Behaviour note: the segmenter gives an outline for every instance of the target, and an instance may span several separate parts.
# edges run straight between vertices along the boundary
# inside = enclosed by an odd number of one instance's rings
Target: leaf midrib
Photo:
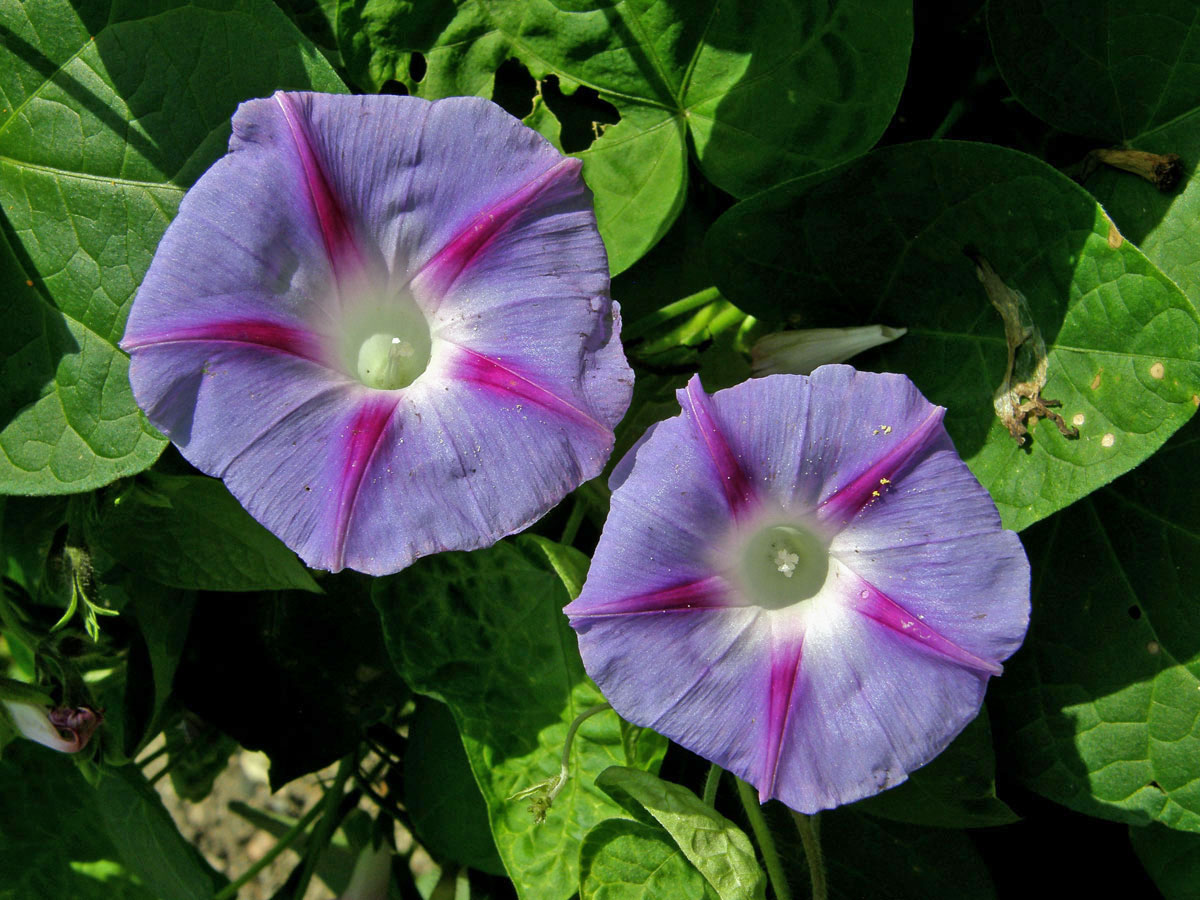
[[[153,191],[166,191],[181,195],[187,190],[170,182],[149,182],[117,176],[104,176],[70,170],[22,160],[0,154],[0,164],[6,164],[18,169],[28,170],[53,177],[97,182],[112,186],[117,185]]]

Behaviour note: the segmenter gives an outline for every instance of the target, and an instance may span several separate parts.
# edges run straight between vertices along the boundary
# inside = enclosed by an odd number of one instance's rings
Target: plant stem
[[[819,832],[819,814],[807,815],[792,810],[793,817],[799,833],[810,870],[813,900],[827,900],[827,883]]]
[[[569,517],[560,539],[560,543],[566,545],[571,545],[574,541],[584,517],[586,511],[585,506],[585,501],[581,498],[576,498],[573,502]]]
[[[776,900],[791,900],[790,888],[786,880],[773,837],[767,824],[754,789],[740,778],[735,778],[739,795],[761,853]]]
[[[710,767],[706,777],[702,798],[704,803],[709,806],[715,808],[715,801],[720,779],[723,769],[714,763]]]
[[[665,306],[640,318],[624,329],[622,336],[623,341],[630,341],[651,331],[656,326],[682,314],[693,310],[719,299],[721,295],[717,288],[709,287]]]
[[[323,811],[322,815],[305,850],[303,866],[299,880],[292,894],[295,898],[303,897],[314,873],[318,860],[326,848],[338,823],[338,809],[345,790],[345,786],[358,765],[358,754],[356,750],[341,760],[333,782],[327,790],[322,802],[319,806]]]
[[[240,876],[215,895],[212,900],[231,900],[236,897],[239,890],[272,862],[298,839],[322,810],[323,804],[317,803],[279,839],[271,849]]]

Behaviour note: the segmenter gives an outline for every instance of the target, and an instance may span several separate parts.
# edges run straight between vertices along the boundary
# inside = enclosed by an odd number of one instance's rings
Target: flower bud
[[[891,328],[880,324],[856,327],[809,329],[778,332],[766,335],[759,339],[751,349],[752,373],[755,377],[773,374],[792,374],[807,375],[821,365],[841,363],[864,351],[899,338],[906,333],[906,328]]]
[[[22,736],[52,749],[66,753],[74,753],[83,749],[103,719],[102,714],[87,707],[64,707],[50,708],[39,703],[10,700],[0,700],[9,714],[16,729]]]

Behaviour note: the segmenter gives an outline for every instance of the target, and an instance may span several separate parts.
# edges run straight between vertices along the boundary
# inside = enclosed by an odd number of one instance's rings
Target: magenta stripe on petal
[[[933,407],[927,417],[895,447],[882,456],[879,460],[845,487],[839,489],[824,501],[818,508],[817,514],[823,522],[845,525],[867,506],[885,495],[892,482],[901,472],[907,463],[916,458],[927,445],[942,435],[941,425],[945,410],[941,407]]]
[[[337,498],[338,503],[335,527],[335,572],[343,567],[345,546],[351,520],[366,470],[380,446],[382,437],[400,402],[398,398],[384,394],[372,394],[363,401],[349,428],[341,478]]]
[[[599,431],[609,438],[610,429],[583,410],[522,374],[503,364],[468,348],[457,346],[458,355],[454,365],[453,378],[480,386],[505,398],[530,402],[546,410],[575,420]]]
[[[577,181],[581,162],[573,158],[564,158],[513,193],[483,211],[461,232],[427,262],[413,280],[429,298],[430,303],[436,306],[461,274],[520,214],[532,205],[553,186],[566,180]]]
[[[679,396],[683,409],[694,425],[705,445],[712,460],[731,510],[737,518],[754,503],[754,492],[750,482],[732,451],[713,414],[711,398],[704,392],[698,376],[693,376]]]
[[[969,652],[943,636],[922,621],[920,617],[911,614],[884,593],[861,578],[859,590],[850,592],[850,606],[866,617],[920,644],[965,667],[992,675],[1002,675],[1003,667],[998,663],[983,659]]]
[[[760,802],[764,802],[774,796],[775,784],[783,737],[786,732],[788,718],[793,705],[793,698],[802,657],[803,637],[803,633],[791,637],[773,647],[768,690],[768,706],[762,775],[758,781]]]
[[[157,345],[182,342],[203,342],[245,344],[293,355],[319,363],[324,363],[321,345],[317,336],[309,331],[265,320],[225,320],[178,328],[133,339],[125,339],[121,345],[124,350],[129,351]]]
[[[631,597],[589,604],[585,612],[575,613],[568,606],[567,611],[572,620],[625,615],[639,615],[709,608],[725,608],[738,605],[732,602],[732,596],[724,579],[718,576],[709,577]]]
[[[339,199],[332,189],[322,166],[314,151],[312,142],[307,132],[303,115],[297,108],[293,95],[277,91],[273,97],[281,109],[303,166],[308,190],[334,273],[339,278],[362,268],[362,257],[354,238],[352,227]]]

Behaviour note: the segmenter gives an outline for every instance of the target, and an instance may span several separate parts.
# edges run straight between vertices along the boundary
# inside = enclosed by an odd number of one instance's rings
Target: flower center
[[[380,299],[373,298],[361,304],[343,323],[342,357],[347,371],[368,387],[384,390],[394,390],[410,386],[428,367],[431,355],[432,339],[428,322],[416,303],[406,294]]]
[[[829,553],[825,542],[817,535],[801,526],[777,524],[763,528],[752,534],[743,546],[737,565],[738,579],[755,604],[768,609],[779,609],[813,597],[825,583],[829,565]]]
[[[358,376],[363,383],[370,387],[388,390],[406,387],[424,370],[428,360],[428,349],[423,360],[418,357],[417,350],[413,343],[399,336],[378,332],[366,339],[359,349],[357,364]]]

